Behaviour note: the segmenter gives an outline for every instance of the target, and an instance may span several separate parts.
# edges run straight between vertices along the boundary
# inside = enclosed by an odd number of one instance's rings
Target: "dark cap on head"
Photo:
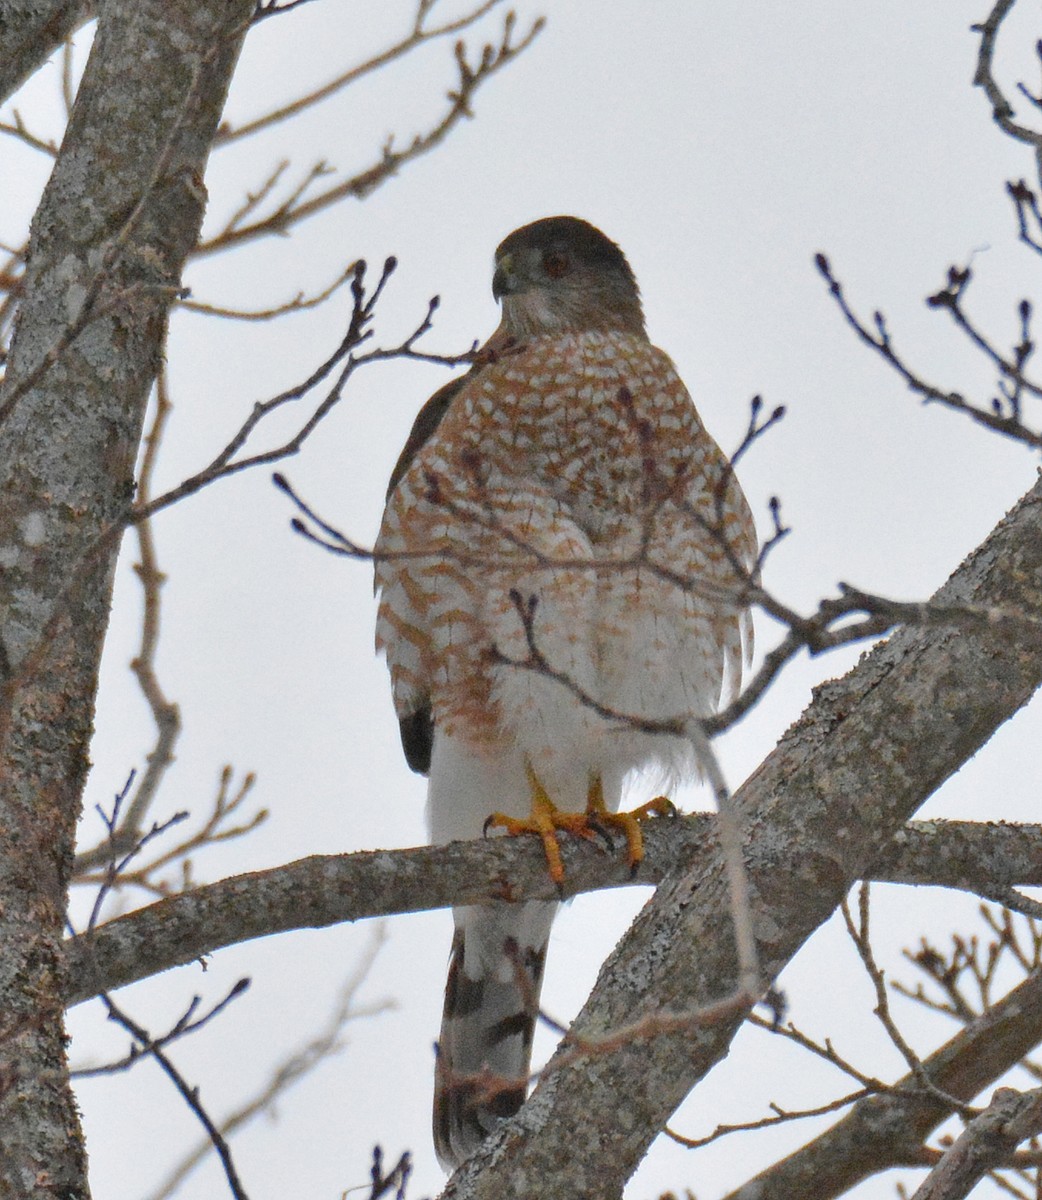
[[[590,223],[575,217],[563,215],[540,219],[513,231],[497,248],[492,294],[504,303],[504,325],[508,333],[516,337],[563,330],[625,330],[642,335],[644,331],[638,284],[621,248]]]
[[[571,216],[563,215],[541,219],[521,227],[510,234],[501,242],[496,251],[496,259],[529,248],[547,248],[558,246],[569,249],[584,264],[612,269],[627,277],[637,287],[633,273],[621,249],[590,222]]]

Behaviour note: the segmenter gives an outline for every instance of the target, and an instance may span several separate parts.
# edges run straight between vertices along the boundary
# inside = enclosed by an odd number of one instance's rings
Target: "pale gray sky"
[[[983,394],[993,377],[922,298],[942,285],[948,263],[974,261],[971,301],[1001,343],[1016,337],[1015,304],[1037,276],[1037,261],[1016,245],[1004,180],[1031,173],[1031,158],[993,130],[984,96],[970,87],[982,6],[959,0],[712,4],[691,0],[568,0],[541,6],[521,0],[520,25],[546,11],[548,27],[526,55],[478,94],[474,120],[363,203],[347,203],[295,231],[191,267],[187,280],[200,300],[254,307],[325,285],[352,258],[397,255],[401,265],[378,311],[377,340],[391,343],[418,322],[432,293],[443,297],[429,347],[455,353],[492,330],[491,251],[514,226],[563,211],[591,219],[625,248],[643,289],[652,337],[674,358],[709,428],[726,449],[738,443],[754,392],[789,416],[745,461],[740,476],[759,519],[776,493],[794,533],[771,559],[766,583],[786,600],[808,607],[841,580],[906,599],[930,594],[1035,478],[1035,458],[945,411],[923,408],[842,324],[811,261],[823,249],[861,312],[884,309],[907,356],[939,384]],[[329,558],[288,532],[289,506],[260,470],[222,483],[160,517],[155,528],[166,587],[160,677],[185,719],[162,810],[207,808],[223,762],[260,776],[254,796],[272,815],[250,838],[199,856],[196,873],[207,880],[315,854],[422,842],[424,783],[402,761],[384,666],[372,654],[371,569]],[[397,1009],[353,1028],[347,1048],[281,1102],[277,1123],[262,1122],[235,1141],[236,1160],[252,1200],[299,1195],[334,1198],[365,1179],[371,1144],[415,1155],[414,1199],[441,1189],[428,1132],[431,1076],[451,924],[445,913],[394,919],[364,998],[394,997]],[[346,927],[249,944],[122,994],[128,1010],[159,1030],[199,991],[214,999],[241,973],[253,976],[251,993],[174,1055],[217,1117],[259,1087],[271,1062],[324,1020],[371,931]],[[174,318],[171,359],[176,410],[163,452],[160,487],[198,469],[234,431],[253,403],[304,377],[338,342],[348,300],[275,325],[231,326],[182,312]],[[450,44],[441,42],[302,120],[217,156],[209,176],[212,227],[284,156],[298,173],[320,157],[346,173],[368,164],[390,132],[404,140],[431,121],[453,79]],[[393,365],[371,368],[285,473],[323,513],[364,542],[375,536],[386,479],[419,403],[447,377],[443,368]],[[409,22],[411,5],[324,1],[263,24],[249,38],[227,115],[240,122],[380,48]],[[197,1137],[197,1125],[151,1064],[80,1088],[97,1197],[142,1198]],[[770,1100],[791,1108],[825,1101],[846,1085],[835,1074],[751,1030],[673,1121],[685,1134],[763,1115]],[[870,989],[838,931],[830,925],[782,978],[793,1019],[881,1075],[904,1069],[872,1021]],[[150,722],[125,667],[134,650],[140,604],[127,541],[104,670],[87,806],[107,802],[149,747]],[[923,810],[934,816],[1037,819],[1042,710],[1036,702]],[[660,1139],[628,1189],[634,1200],[689,1186],[704,1200],[737,1183],[810,1135],[810,1124],[727,1140],[694,1155]],[[555,929],[543,1002],[562,1021],[575,1013],[641,893],[589,896],[568,908]],[[854,652],[794,666],[763,704],[721,744],[732,784],[752,770],[807,701],[810,685],[849,666]],[[972,925],[973,901],[893,889],[878,896],[880,943],[898,970],[897,950],[919,934]],[[10,139],[0,145],[0,176],[25,190],[11,199],[29,211],[42,166]],[[73,1015],[76,1057],[103,1055],[124,1045],[85,1009]],[[1007,82],[1033,79],[1030,49],[1040,31],[1023,23],[1006,36],[1021,49],[1000,58]],[[45,125],[57,68],[49,66],[17,105]],[[907,1008],[898,1010],[926,1051],[952,1030]],[[185,1200],[222,1195],[220,1172],[210,1164],[184,1185]],[[862,1200],[893,1195],[892,1178],[856,1191]],[[774,642],[770,623],[757,622],[761,651]],[[705,808],[708,797],[692,790],[684,803]],[[497,38],[498,15],[481,27]]]

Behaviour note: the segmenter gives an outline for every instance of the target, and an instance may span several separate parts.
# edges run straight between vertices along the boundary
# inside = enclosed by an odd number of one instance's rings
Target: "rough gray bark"
[[[843,679],[818,689],[811,706],[737,795],[761,966],[766,978],[772,979],[836,907],[853,882],[868,873],[914,810],[1024,704],[1042,681],[1042,642],[1033,619],[1019,637],[995,627],[906,629],[870,653]],[[457,1200],[542,1197],[551,1178],[555,1200],[618,1197],[648,1146],[689,1091],[725,1054],[745,1011],[645,1038],[631,1031],[671,1013],[687,1014],[734,994],[738,982],[724,865],[716,855],[706,867],[679,874],[661,886],[603,968],[593,993],[573,1026],[573,1037],[614,1042],[611,1052],[557,1053],[527,1104],[452,1178],[443,1196]],[[943,603],[987,605],[1036,616],[1042,609],[1042,480],[937,593]]]
[[[201,175],[253,5],[245,0],[108,0],[100,5],[98,32],[58,160],[33,223],[22,306],[0,404],[0,724],[0,897],[0,1077],[6,1085],[0,1094],[0,1197],[88,1195],[82,1141],[68,1081],[64,1051],[62,927],[68,874],[87,758],[99,657],[107,622],[112,572],[119,546],[117,532],[133,493],[133,464],[150,387],[158,364],[168,308],[186,256],[196,240],[205,204]]]
[[[972,1120],[913,1196],[911,1200],[962,1200],[988,1172],[1005,1164],[1019,1143],[1042,1132],[1042,1089],[1021,1093],[1009,1088],[997,1090],[988,1109]]]
[[[0,0],[0,103],[12,95],[30,75],[39,68],[73,30],[89,16],[94,6],[90,0]]]
[[[542,846],[534,840],[497,838],[484,842],[464,842],[402,850],[311,857],[271,869],[227,879],[161,900],[111,921],[67,944],[70,1006],[87,1000],[102,988],[110,991],[249,939],[304,928],[317,928],[347,921],[502,899],[508,890],[513,901],[557,898],[560,893],[548,876]],[[1042,826],[933,821],[906,825],[871,873],[872,880],[973,889],[1042,885]],[[671,874],[706,864],[714,850],[713,816],[701,812],[681,819],[652,822],[645,829],[645,859],[635,881],[621,852],[612,855],[582,839],[563,839],[566,876],[562,890],[565,897],[601,888],[657,883]]]

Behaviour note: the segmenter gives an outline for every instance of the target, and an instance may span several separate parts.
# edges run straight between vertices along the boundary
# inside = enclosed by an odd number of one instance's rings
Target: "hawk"
[[[648,341],[637,282],[620,248],[583,219],[561,216],[536,221],[510,234],[496,250],[492,291],[502,305],[502,322],[467,374],[440,389],[421,410],[392,476],[376,550],[377,648],[386,652],[405,755],[412,770],[428,775],[429,824],[433,843],[480,836],[489,823],[543,834],[552,875],[562,877],[555,829],[624,824],[633,865],[642,854],[639,827],[618,810],[625,777],[649,767],[671,782],[698,773],[691,741],[647,726],[710,715],[738,683],[752,637],[746,601],[757,549],[751,513],[726,458],[707,433],[670,359]],[[450,1169],[472,1153],[495,1124],[523,1104],[545,954],[556,903],[501,903],[457,908],[435,1079],[434,1136],[439,1159]]]

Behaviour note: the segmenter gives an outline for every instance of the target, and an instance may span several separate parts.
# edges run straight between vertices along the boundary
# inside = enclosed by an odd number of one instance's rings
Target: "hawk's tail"
[[[433,1111],[433,1133],[438,1159],[450,1170],[473,1153],[499,1120],[514,1114],[524,1102],[546,950],[556,903],[532,902],[458,909],[447,983],[437,1061]]]

